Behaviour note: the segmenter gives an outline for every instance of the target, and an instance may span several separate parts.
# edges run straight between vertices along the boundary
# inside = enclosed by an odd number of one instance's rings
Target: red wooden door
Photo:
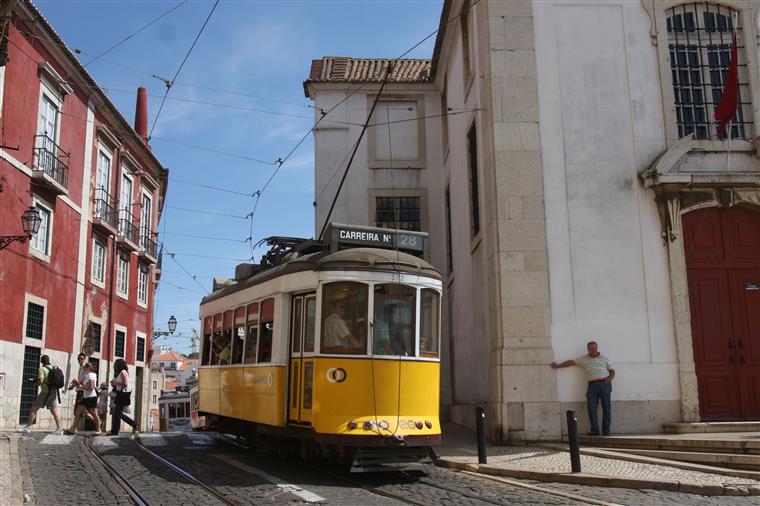
[[[737,420],[760,419],[760,214],[741,208],[712,208],[687,213],[683,218],[694,353],[700,401],[700,413],[703,420]]]

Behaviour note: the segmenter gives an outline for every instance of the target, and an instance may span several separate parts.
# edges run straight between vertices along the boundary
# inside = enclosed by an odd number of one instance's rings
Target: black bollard
[[[486,442],[485,427],[485,409],[481,406],[476,406],[476,425],[477,435],[478,457],[478,464],[487,464]]]
[[[573,473],[577,473],[581,472],[581,466],[577,418],[574,410],[569,410],[566,412],[569,443],[571,461],[571,468]]]

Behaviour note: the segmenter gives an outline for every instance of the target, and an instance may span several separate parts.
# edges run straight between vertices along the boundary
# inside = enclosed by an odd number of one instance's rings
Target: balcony
[[[69,154],[65,152],[50,138],[46,135],[36,135],[35,139],[34,160],[32,168],[32,177],[35,181],[51,190],[55,193],[60,195],[64,195],[68,193],[68,176],[69,168],[67,164],[63,162],[64,157],[68,163],[69,158]]]
[[[140,231],[140,245],[141,249],[138,253],[139,256],[146,259],[152,263],[156,263],[158,258],[157,249],[157,243],[152,238],[152,234],[149,228],[143,227]]]
[[[139,248],[139,234],[138,227],[134,224],[135,222],[133,215],[125,209],[120,209],[117,230],[117,236],[116,240],[118,244],[131,251],[137,251]]]
[[[104,188],[100,187],[95,190],[93,202],[93,227],[97,228],[109,235],[117,233],[118,214],[114,204],[114,199]]]

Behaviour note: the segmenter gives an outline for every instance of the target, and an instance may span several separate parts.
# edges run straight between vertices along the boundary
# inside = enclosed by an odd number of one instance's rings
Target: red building
[[[71,380],[78,372],[76,355],[83,350],[98,369],[99,382],[108,380],[114,358],[125,358],[134,384],[133,409],[140,419],[147,419],[150,343],[155,286],[158,278],[156,235],[168,174],[147,144],[147,108],[144,88],[139,89],[134,127],[125,119],[30,1],[0,1],[0,236],[23,235],[20,216],[30,206],[37,210],[42,220],[39,232],[26,242],[13,242],[0,251],[0,428],[14,427],[25,420],[36,390],[28,378],[36,376],[40,355],[47,353]],[[62,396],[62,414],[65,420],[73,406],[74,394]],[[38,426],[47,427],[52,417],[43,413]]]

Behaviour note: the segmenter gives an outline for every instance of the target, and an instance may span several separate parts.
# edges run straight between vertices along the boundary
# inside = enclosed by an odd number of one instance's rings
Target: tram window
[[[315,325],[316,297],[308,297],[305,301],[305,314],[306,320],[305,325],[304,348],[304,353],[311,353],[314,351],[315,333]]]
[[[302,313],[302,307],[303,299],[299,297],[293,301],[293,314],[291,330],[292,334],[292,353],[300,353],[301,349]]]
[[[420,344],[420,356],[427,357],[439,357],[439,293],[430,289],[423,289],[421,292],[421,299]]]
[[[268,321],[266,322],[262,322],[261,327],[261,335],[258,353],[258,363],[262,363],[271,362],[272,345],[274,325],[272,321]]]
[[[257,341],[258,331],[258,323],[254,321],[249,323],[248,334],[245,346],[244,361],[245,364],[255,364],[256,362]]]
[[[373,340],[373,354],[384,355],[414,356],[415,348],[415,321],[416,291],[413,287],[397,284],[377,284],[375,288],[374,325]]]
[[[201,348],[202,356],[202,361],[201,365],[209,365],[209,356],[211,349],[211,333],[205,333],[203,337],[203,343]]]
[[[233,336],[232,357],[231,364],[241,364],[243,360],[243,354],[245,343],[245,326],[237,326],[234,330]]]
[[[367,350],[366,332],[367,328],[367,310],[368,288],[365,284],[353,282],[336,282],[323,285],[323,306],[321,340],[321,345],[320,349],[322,353],[349,354],[366,354]]]
[[[225,329],[221,334],[218,344],[218,365],[229,365],[232,353],[231,349],[232,343],[232,329]]]

